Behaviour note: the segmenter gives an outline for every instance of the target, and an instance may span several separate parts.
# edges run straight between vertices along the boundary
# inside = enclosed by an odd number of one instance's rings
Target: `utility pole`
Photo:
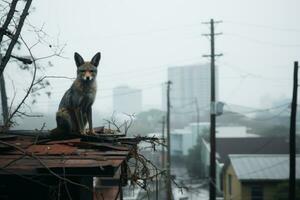
[[[222,54],[215,54],[215,43],[214,39],[215,35],[219,35],[222,33],[215,33],[214,29],[214,25],[217,23],[221,23],[221,21],[215,21],[211,18],[210,22],[206,22],[203,24],[210,24],[210,34],[203,34],[204,36],[208,36],[210,37],[211,47],[211,54],[209,55],[204,55],[204,57],[210,57],[211,59],[211,99],[210,120],[210,166],[209,185],[209,189],[210,187],[209,194],[210,200],[215,200],[216,198],[216,186],[215,188],[216,182],[216,149],[215,143],[216,114],[216,108],[215,87],[215,57],[218,56],[222,56]]]
[[[162,137],[163,143],[164,145],[166,140],[165,137],[165,116],[163,116],[162,119]],[[162,169],[165,169],[165,147],[166,146],[162,145],[162,163],[161,163],[162,165]]]
[[[294,62],[294,70],[293,89],[293,94],[291,108],[290,128],[290,140],[289,138],[290,146],[289,144],[290,149],[289,156],[290,163],[289,170],[290,168],[289,179],[289,200],[296,200],[295,191],[296,168],[296,136],[295,138],[296,132],[296,123],[297,105],[297,101],[298,81],[298,61]]]
[[[199,125],[200,121],[200,112],[198,103],[198,99],[196,97],[195,99],[195,103],[197,115],[197,135],[199,138],[200,134],[200,129]]]
[[[162,120],[158,122],[162,124],[162,137],[161,137],[163,145],[161,145],[162,149],[161,150],[161,166],[162,170],[165,170],[166,166],[165,163],[166,163],[165,146],[166,142],[165,133],[165,123],[166,119],[165,118],[167,117],[163,116],[162,115]],[[162,179],[160,180],[159,179],[159,184],[161,188],[165,188],[164,181],[160,181],[162,180],[164,179]],[[158,200],[158,194],[159,189],[157,188],[156,187],[157,192],[156,190],[156,197]],[[162,185],[163,183],[163,187]]]
[[[0,85],[1,99],[2,113],[3,121],[3,125],[5,126],[7,122],[9,113],[8,112],[7,93],[6,95],[5,81],[3,76],[4,74],[3,72],[1,76],[0,74]],[[0,65],[2,61],[2,56],[0,53]]]
[[[167,192],[167,200],[172,200],[172,194],[171,177],[171,156],[170,139],[170,86],[172,83],[173,82],[169,81],[167,83],[167,114],[166,119],[167,137],[167,161],[166,165],[167,169],[167,178],[166,182]]]

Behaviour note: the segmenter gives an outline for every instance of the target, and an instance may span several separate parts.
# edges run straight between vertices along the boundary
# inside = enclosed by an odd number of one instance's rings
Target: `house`
[[[188,155],[189,149],[190,149],[197,144],[198,136],[202,136],[209,127],[209,123],[203,122],[199,123],[191,123],[187,126],[182,129],[176,129],[172,130],[170,135],[171,139],[170,141],[171,143],[171,155],[174,156],[179,156],[184,155],[184,156]]]
[[[173,156],[179,156],[186,155],[188,154],[188,150],[194,146],[196,144],[197,138],[195,135],[194,138],[189,127],[185,127],[184,129],[178,129],[172,130],[170,134],[171,154]]]
[[[279,197],[287,199],[287,194],[281,191],[278,191],[278,187],[283,184],[288,180],[289,176],[289,158],[287,154],[282,155],[276,154],[246,154],[242,155],[237,154],[233,155],[229,155],[229,161],[224,168],[223,178],[224,200],[231,200],[274,200],[275,197]],[[297,155],[296,161],[296,165],[299,166],[300,164],[300,155]],[[300,170],[296,168],[296,178],[299,179],[300,177]]]
[[[282,137],[273,138],[269,137],[245,137],[245,134],[241,134],[240,137],[222,137],[216,136],[216,148],[217,156],[216,154],[217,164],[217,168],[222,168],[228,160],[230,154],[287,154],[289,151],[289,143],[287,139]],[[210,144],[205,139],[201,139],[201,168],[203,172],[203,177],[208,177],[209,173],[210,157]],[[218,169],[216,174],[217,184],[218,189],[222,191],[222,169]],[[224,135],[230,135],[228,133]],[[237,135],[236,133],[233,135]]]

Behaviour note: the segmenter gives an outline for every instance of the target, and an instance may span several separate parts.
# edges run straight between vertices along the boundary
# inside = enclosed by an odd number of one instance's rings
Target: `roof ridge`
[[[287,157],[290,155],[288,154],[229,154],[229,157]],[[296,154],[296,157],[300,157],[300,154]]]

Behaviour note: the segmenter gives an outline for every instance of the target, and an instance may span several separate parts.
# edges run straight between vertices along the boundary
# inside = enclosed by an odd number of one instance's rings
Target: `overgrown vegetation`
[[[186,167],[188,172],[189,176],[194,178],[197,179],[203,178],[203,173],[204,175],[203,169],[201,164],[202,160],[201,155],[201,137],[198,137],[196,145],[190,149],[188,154],[185,158]]]

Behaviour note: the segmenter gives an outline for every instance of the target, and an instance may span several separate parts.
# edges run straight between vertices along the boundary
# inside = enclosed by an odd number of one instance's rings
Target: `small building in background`
[[[184,156],[188,155],[189,149],[190,149],[197,144],[197,140],[206,133],[209,127],[209,123],[203,122],[199,123],[191,123],[187,126],[182,129],[176,129],[172,130],[170,134],[171,140],[170,139],[171,145],[171,155],[174,156]]]
[[[237,133],[231,134],[227,133],[225,134],[216,134],[216,150],[217,168],[221,168],[228,162],[229,154],[269,154],[287,154],[289,151],[289,143],[287,139],[283,137],[274,138],[270,137],[258,137],[253,134],[249,134],[243,133],[239,134],[239,138]],[[210,144],[208,140],[203,138],[201,141],[201,168],[203,173],[203,177],[209,177],[210,155]],[[222,185],[222,170],[217,170],[216,176],[217,182],[217,187],[218,191],[223,190]],[[237,137],[228,137],[231,135]]]
[[[138,113],[142,111],[142,90],[138,89],[131,88],[127,86],[118,86],[120,87],[115,87],[113,90],[113,108],[115,112],[122,113],[131,114],[136,113],[134,114]]]
[[[264,154],[256,155],[252,154],[244,155],[235,155],[229,155],[229,163],[225,166],[224,171],[223,177],[224,199],[227,200],[273,200],[277,198],[280,199],[288,199],[288,187],[285,187],[289,177],[289,158],[287,154],[283,155],[273,154]],[[300,155],[297,155],[296,160],[296,166],[300,166]],[[296,168],[296,178],[300,180],[300,170]]]
[[[247,128],[246,126],[218,126],[216,129],[216,137],[219,138],[245,138],[260,137],[259,135],[251,133],[248,133]]]
[[[188,154],[188,150],[194,146],[196,144],[197,138],[196,136],[193,136],[189,127],[185,127],[184,129],[176,129],[172,131],[171,132],[170,136],[171,150],[171,155],[174,156],[181,156],[186,155]]]

